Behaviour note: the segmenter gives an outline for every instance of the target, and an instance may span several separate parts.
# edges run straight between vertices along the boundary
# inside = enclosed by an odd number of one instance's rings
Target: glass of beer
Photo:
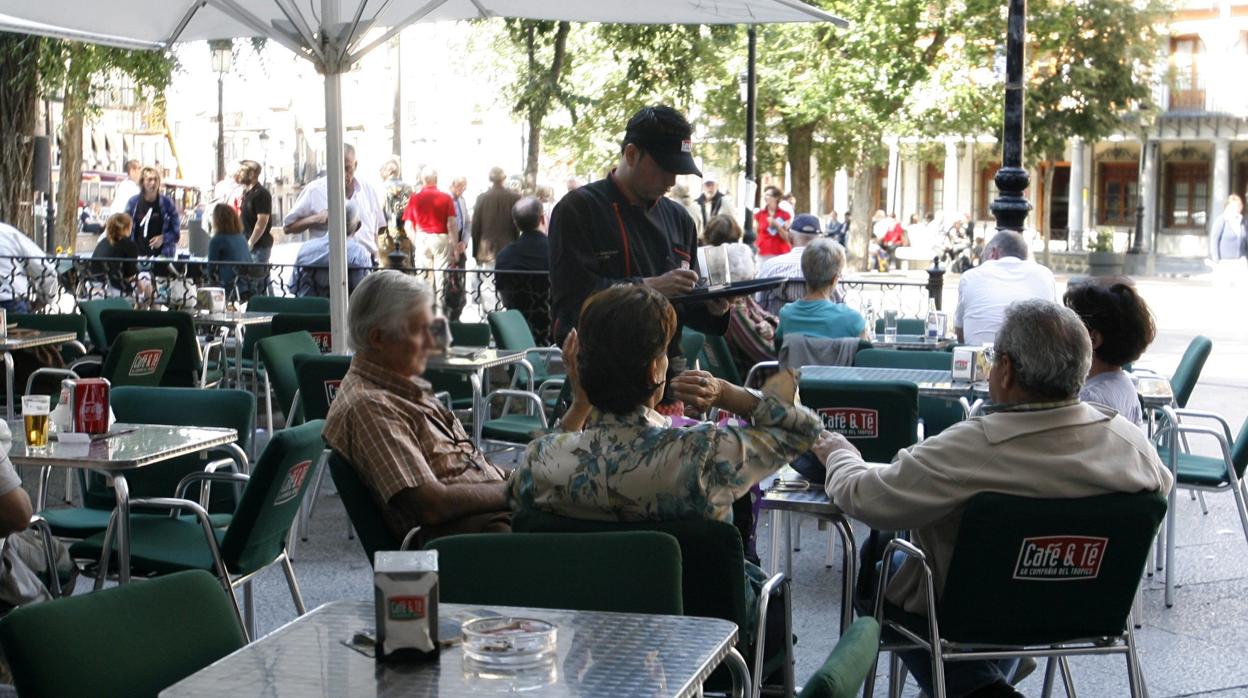
[[[48,446],[50,414],[50,396],[44,395],[22,396],[22,407],[27,447],[43,449]]]

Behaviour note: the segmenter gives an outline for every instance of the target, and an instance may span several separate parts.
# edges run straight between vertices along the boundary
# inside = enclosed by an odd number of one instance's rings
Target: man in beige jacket
[[[1143,432],[1111,410],[1078,401],[1078,394],[1092,358],[1088,332],[1076,314],[1060,305],[1040,299],[1012,303],[995,340],[995,361],[988,379],[993,406],[985,416],[966,420],[911,448],[900,451],[888,465],[865,463],[856,449],[839,434],[825,433],[813,450],[827,464],[826,492],[845,514],[880,530],[912,530],[912,542],[924,551],[934,574],[936,594],[941,595],[965,503],[980,491],[1040,498],[1074,498],[1116,492],[1169,491],[1174,481]],[[945,674],[950,696],[1019,696],[1005,680],[1015,672],[1016,660],[946,663]],[[909,612],[926,613],[920,568],[906,561],[891,581],[886,597]],[[919,651],[903,653],[903,661],[930,696],[930,655]]]

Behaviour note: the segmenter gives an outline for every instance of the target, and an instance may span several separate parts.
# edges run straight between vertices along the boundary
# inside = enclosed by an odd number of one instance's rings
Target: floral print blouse
[[[623,416],[592,409],[583,431],[549,434],[531,443],[510,482],[513,509],[535,509],[579,519],[614,521],[704,519],[732,521],[732,504],[752,486],[810,448],[822,428],[821,420],[812,410],[767,396],[760,401],[750,416],[753,426],[719,426],[706,422],[687,428],[671,428],[668,419],[643,406]]]

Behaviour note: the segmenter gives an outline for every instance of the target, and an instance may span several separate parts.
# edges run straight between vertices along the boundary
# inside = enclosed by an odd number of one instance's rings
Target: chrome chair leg
[[[1059,671],[1062,677],[1067,698],[1077,698],[1073,680],[1073,676],[1070,670],[1068,659],[1065,655],[1058,658]]]
[[[890,698],[900,698],[902,690],[904,686],[903,665],[897,652],[891,652],[889,660],[889,690],[888,694]]]
[[[1209,511],[1206,503],[1204,495],[1202,491],[1193,491],[1201,507],[1203,515],[1208,515]]]
[[[1054,677],[1057,665],[1054,657],[1049,657],[1046,661],[1045,673],[1043,681],[1041,694],[1042,698],[1049,698],[1051,695],[1054,681]]]
[[[307,612],[296,577],[289,557],[284,554],[281,558],[283,569],[294,604],[299,615],[303,615]]]

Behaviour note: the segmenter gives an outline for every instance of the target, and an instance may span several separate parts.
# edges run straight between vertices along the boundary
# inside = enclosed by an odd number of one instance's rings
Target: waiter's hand
[[[711,315],[717,317],[722,316],[730,310],[731,304],[729,300],[721,298],[705,301],[706,308]]]
[[[698,278],[698,274],[692,270],[682,269],[674,269],[660,276],[643,278],[644,283],[667,297],[683,295],[690,293],[696,285]]]
[[[154,250],[159,250],[163,245],[163,234],[158,234],[147,238],[148,247]]]

